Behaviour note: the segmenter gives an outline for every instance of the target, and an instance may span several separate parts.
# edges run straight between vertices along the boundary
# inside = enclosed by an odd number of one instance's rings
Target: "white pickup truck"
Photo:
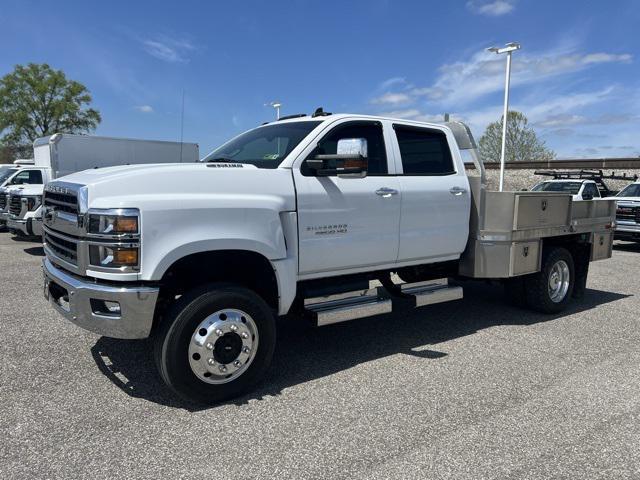
[[[627,241],[640,242],[640,182],[636,181],[626,187],[614,197],[617,202],[615,238]]]
[[[462,298],[462,287],[446,282],[447,277],[503,279],[513,302],[544,312],[557,312],[584,293],[589,261],[611,257],[615,201],[573,202],[571,195],[541,192],[493,192],[486,189],[483,165],[469,130],[462,123],[434,124],[358,115],[331,115],[318,110],[314,115],[280,120],[243,133],[209,154],[201,164],[127,166],[81,172],[48,184],[44,194],[45,296],[69,321],[98,334],[119,338],[154,338],[156,363],[164,382],[182,397],[200,403],[213,403],[242,394],[265,375],[277,340],[274,316],[294,313],[318,326],[358,318]],[[465,170],[465,161],[474,163],[475,170]]]
[[[578,180],[554,179],[544,181],[537,184],[532,188],[532,191],[551,192],[567,193],[572,195],[574,201],[585,200],[591,200],[595,198],[600,198],[601,196],[598,186],[594,180]]]
[[[33,166],[33,161],[23,160],[19,160],[10,167],[0,172],[0,225],[5,226],[11,215],[10,211],[11,201],[11,193],[14,192],[28,190],[35,188],[39,193],[38,202],[40,201],[41,191],[45,182],[49,180],[46,169]],[[25,194],[25,202],[33,203],[36,199]]]

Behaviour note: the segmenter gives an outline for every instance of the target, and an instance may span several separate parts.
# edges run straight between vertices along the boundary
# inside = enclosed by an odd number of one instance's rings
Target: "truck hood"
[[[143,208],[148,202],[189,200],[193,201],[199,199],[203,202],[213,198],[222,196],[227,200],[236,197],[245,202],[251,199],[257,203],[268,201],[277,203],[280,211],[295,210],[295,195],[291,171],[287,169],[260,169],[254,166],[231,163],[177,163],[175,164],[159,164],[133,165],[87,170],[60,178],[56,181],[87,186],[89,208]]]
[[[615,200],[619,203],[637,204],[640,203],[640,197],[620,197],[615,196],[611,197],[607,197],[606,199],[609,200]]]
[[[44,189],[44,184],[24,184],[26,185],[13,186],[6,188],[7,193],[23,195],[24,196],[42,196]]]

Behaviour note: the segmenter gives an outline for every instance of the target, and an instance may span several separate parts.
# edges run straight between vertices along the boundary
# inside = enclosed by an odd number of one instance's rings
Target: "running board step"
[[[400,296],[392,296],[382,287],[365,290],[359,292],[305,300],[305,314],[315,326],[321,326],[388,313],[410,310],[417,307],[446,302],[463,298],[463,287],[429,283],[427,284],[403,284]]]
[[[419,307],[461,299],[463,298],[463,289],[459,286],[452,286],[445,284],[428,284],[426,285],[406,284],[402,286],[402,293],[404,294],[413,296],[416,301],[415,307]]]

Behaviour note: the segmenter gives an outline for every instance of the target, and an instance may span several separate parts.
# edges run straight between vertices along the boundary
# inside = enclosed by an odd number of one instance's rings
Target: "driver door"
[[[390,174],[394,173],[392,158],[385,141],[386,132],[381,121],[345,121],[330,129],[305,157],[300,167],[294,169],[294,177],[297,193],[299,240],[299,274],[311,276],[324,272],[337,272],[351,270],[372,270],[377,266],[396,263],[398,251],[401,196],[398,178]],[[304,163],[317,155],[332,155],[338,153],[337,146],[340,139],[357,139],[366,141],[368,167],[365,178],[345,177],[336,175],[316,176]]]

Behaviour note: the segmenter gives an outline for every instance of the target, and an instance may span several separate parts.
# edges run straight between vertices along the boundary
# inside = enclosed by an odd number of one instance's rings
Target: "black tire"
[[[263,299],[250,290],[236,285],[218,283],[205,285],[195,289],[184,295],[169,309],[157,331],[154,338],[154,354],[156,365],[162,379],[177,395],[190,402],[205,405],[210,405],[234,398],[246,392],[262,379],[270,364],[274,351],[276,339],[276,328],[274,315]],[[227,307],[244,311],[251,316],[258,329],[259,339],[257,351],[253,360],[246,370],[234,380],[223,384],[213,384],[207,383],[196,376],[190,366],[188,349],[194,331],[207,316]]]
[[[569,251],[562,247],[552,246],[544,249],[542,257],[541,271],[526,277],[525,282],[525,292],[527,304],[532,309],[544,313],[557,313],[565,309],[571,301],[575,280],[575,270],[573,258]],[[567,265],[569,272],[569,282],[567,291],[560,301],[553,301],[549,291],[549,282],[553,267],[559,262],[563,262]]]
[[[573,251],[573,255],[575,271],[575,282],[572,295],[573,299],[582,299],[586,292],[586,288],[589,270],[590,254],[590,248],[586,247],[584,248]]]
[[[525,284],[526,277],[518,276],[520,277],[516,277],[505,279],[504,286],[505,296],[508,303],[516,307],[523,308],[528,307]]]

